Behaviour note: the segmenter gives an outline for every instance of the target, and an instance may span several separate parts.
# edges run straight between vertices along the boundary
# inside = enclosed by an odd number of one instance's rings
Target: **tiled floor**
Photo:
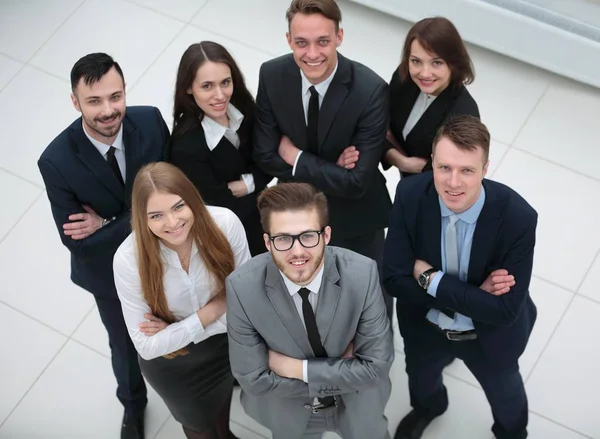
[[[106,337],[91,296],[70,283],[68,255],[58,238],[35,162],[47,143],[78,115],[70,104],[68,74],[71,66],[80,56],[93,51],[107,51],[121,63],[127,80],[129,104],[158,105],[169,125],[174,77],[180,55],[189,44],[206,39],[219,41],[231,50],[241,66],[252,91],[256,90],[260,63],[286,51],[284,13],[288,0],[54,0],[50,2],[23,0],[18,2],[0,1],[0,200],[3,206],[0,221],[0,439],[61,438],[118,438],[121,409],[116,399]],[[478,77],[471,88],[493,136],[491,177],[510,185],[526,197],[540,213],[534,277],[531,288],[540,316],[521,364],[529,395],[531,412],[530,437],[536,439],[600,438],[600,346],[597,339],[600,332],[600,146],[596,129],[600,121],[600,91],[483,50],[472,47]],[[409,24],[341,0],[346,36],[341,52],[368,65],[388,80],[396,64]],[[491,414],[481,389],[461,363],[448,368],[446,380],[451,399],[450,410],[425,433],[425,439],[444,438],[491,439]],[[147,419],[147,438],[182,439],[180,429],[156,394],[151,392]],[[392,375],[394,390],[388,409],[391,430],[409,408],[401,338],[396,338],[398,354]],[[232,428],[241,439],[270,438],[269,432],[245,416],[235,396]],[[394,190],[398,176],[393,171],[387,173],[389,190]]]

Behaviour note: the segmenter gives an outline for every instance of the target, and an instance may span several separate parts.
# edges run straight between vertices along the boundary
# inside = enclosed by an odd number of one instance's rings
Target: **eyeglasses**
[[[281,251],[285,251],[289,250],[293,247],[296,240],[298,240],[303,247],[308,248],[313,248],[320,244],[320,236],[325,232],[325,228],[318,230],[309,230],[296,235],[286,235],[288,234],[273,236],[268,235],[271,242],[272,242],[276,250]]]

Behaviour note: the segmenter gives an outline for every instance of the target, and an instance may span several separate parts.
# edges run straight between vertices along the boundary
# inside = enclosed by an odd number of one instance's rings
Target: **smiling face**
[[[176,251],[190,244],[190,231],[194,222],[194,216],[191,210],[181,198],[179,195],[160,192],[155,192],[148,198],[147,209],[148,228],[168,247]]]
[[[323,264],[325,247],[329,242],[331,235],[331,230],[328,226],[320,237],[318,245],[311,248],[304,248],[297,239],[288,251],[277,251],[267,234],[264,235],[265,243],[273,258],[274,263],[285,275],[289,279],[298,285],[306,285],[312,281]],[[310,231],[318,231],[322,229],[317,211],[313,209],[306,210],[274,212],[270,213],[269,232],[271,237],[283,235],[295,235]]]
[[[80,79],[74,91],[71,95],[71,99],[74,106],[81,113],[85,130],[94,139],[106,144],[112,144],[121,127],[122,121],[126,111],[125,86],[123,79],[114,67],[96,82],[90,85],[86,85],[84,79]]]
[[[437,96],[450,84],[451,78],[451,71],[447,63],[435,54],[426,51],[416,38],[411,44],[409,60],[409,73],[411,78],[423,93]]]
[[[228,65],[224,63],[215,63],[207,60],[197,71],[195,78],[188,92],[193,96],[196,103],[204,113],[208,117],[219,122],[226,122],[228,105],[234,90],[231,71]]]
[[[313,84],[318,84],[328,78],[334,70],[337,64],[337,48],[343,41],[343,32],[341,28],[336,31],[335,22],[320,14],[307,14],[297,13],[290,22],[289,31],[286,35],[289,45],[293,52],[293,58],[308,80]]]
[[[479,146],[473,151],[459,149],[448,137],[442,136],[434,147],[433,160],[433,171],[435,188],[445,205],[455,213],[460,213],[470,208],[477,200],[481,191],[483,179],[487,173],[489,162],[484,159],[483,149]]]

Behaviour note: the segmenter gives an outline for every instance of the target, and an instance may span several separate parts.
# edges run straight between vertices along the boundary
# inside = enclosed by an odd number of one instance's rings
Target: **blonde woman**
[[[138,352],[143,376],[162,398],[176,420],[182,424],[187,439],[229,439],[234,437],[229,430],[229,413],[233,382],[229,361],[226,330],[224,280],[234,270],[250,258],[244,229],[239,219],[229,210],[221,207],[205,206],[196,188],[178,168],[166,163],[153,163],[142,168],[136,176],[132,196],[132,233],[117,250],[114,260],[115,282],[129,334]]]

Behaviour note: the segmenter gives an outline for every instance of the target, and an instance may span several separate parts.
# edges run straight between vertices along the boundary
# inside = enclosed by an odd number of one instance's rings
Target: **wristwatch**
[[[424,272],[419,275],[418,279],[418,283],[422,288],[426,290],[428,288],[430,280],[431,275],[437,271],[436,269],[432,268],[430,268]]]
[[[111,218],[107,218],[103,219],[101,224],[101,228],[106,226],[109,223],[115,220],[116,218],[117,217],[113,217]]]

